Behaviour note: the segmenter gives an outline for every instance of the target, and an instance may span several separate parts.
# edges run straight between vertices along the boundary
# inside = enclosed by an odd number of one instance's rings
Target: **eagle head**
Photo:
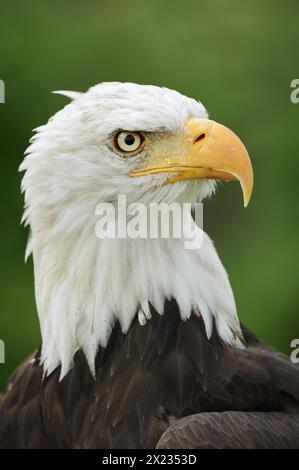
[[[98,347],[106,347],[114,323],[118,321],[126,334],[136,314],[141,322],[151,319],[151,307],[163,315],[164,300],[173,298],[177,301],[182,319],[187,319],[194,310],[203,317],[208,336],[215,322],[221,337],[229,343],[238,343],[241,335],[233,297],[226,273],[209,238],[205,235],[203,247],[195,253],[188,253],[177,240],[100,240],[95,236],[96,208],[100,202],[115,204],[119,195],[126,195],[127,203],[176,202],[180,203],[201,201],[212,194],[217,180],[239,180],[243,191],[244,205],[248,204],[252,192],[253,178],[251,163],[246,150],[239,138],[226,127],[208,119],[207,112],[202,104],[175,91],[160,87],[127,83],[102,83],[91,88],[85,93],[59,92],[71,98],[71,102],[58,112],[44,125],[37,128],[20,169],[25,172],[22,182],[25,199],[24,221],[30,225],[31,232],[26,255],[33,253],[37,309],[40,321],[42,337],[42,361],[47,374],[61,364],[61,377],[65,375],[72,365],[74,353],[83,348],[92,372]]]

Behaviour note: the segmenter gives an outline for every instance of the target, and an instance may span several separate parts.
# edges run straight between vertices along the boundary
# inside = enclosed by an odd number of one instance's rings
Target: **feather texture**
[[[95,362],[96,380],[92,377],[82,351],[76,354],[74,367],[60,383],[60,367],[42,381],[43,372],[38,360],[40,352],[20,366],[15,373],[0,400],[0,448],[128,448],[160,448],[249,447],[299,447],[299,369],[284,356],[263,345],[248,330],[243,329],[246,345],[243,349],[236,349],[224,343],[214,329],[210,341],[206,337],[203,321],[195,315],[182,323],[176,301],[166,302],[164,314],[160,315],[151,308],[152,319],[143,326],[135,319],[127,335],[123,335],[118,323],[112,332],[106,348],[100,348]]]

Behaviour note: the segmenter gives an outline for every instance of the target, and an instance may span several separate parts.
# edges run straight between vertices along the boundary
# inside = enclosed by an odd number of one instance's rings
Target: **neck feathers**
[[[203,318],[207,337],[210,338],[214,327],[223,341],[237,347],[242,345],[242,336],[232,291],[227,276],[214,247],[208,236],[204,234],[202,247],[197,250],[186,250],[182,239],[109,239],[99,240],[94,233],[94,228],[86,226],[85,231],[72,231],[71,235],[64,237],[64,242],[58,241],[56,231],[46,238],[41,232],[31,238],[29,250],[33,251],[36,283],[36,298],[43,342],[41,358],[46,375],[50,373],[61,364],[61,378],[67,374],[73,364],[73,359],[77,350],[83,349],[92,373],[95,374],[94,363],[99,346],[106,347],[115,322],[119,322],[122,332],[127,333],[136,314],[142,326],[151,319],[152,309],[163,316],[165,301],[174,299],[177,303],[181,318],[185,322],[193,313]]]

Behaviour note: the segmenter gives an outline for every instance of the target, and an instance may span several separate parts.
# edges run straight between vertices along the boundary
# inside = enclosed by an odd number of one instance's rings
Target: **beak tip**
[[[243,204],[245,208],[247,208],[251,199],[252,194],[253,190],[253,177],[252,166],[249,174],[250,176],[249,178],[245,178],[245,179],[241,177],[238,178],[241,185],[243,196]]]
[[[249,192],[251,193],[245,192],[243,192],[243,202],[244,208],[247,208],[249,204],[251,197],[252,191]]]

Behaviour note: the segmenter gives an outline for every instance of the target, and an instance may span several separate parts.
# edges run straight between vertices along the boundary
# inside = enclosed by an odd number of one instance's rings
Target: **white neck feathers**
[[[98,348],[106,346],[113,327],[116,321],[120,323],[123,333],[127,332],[137,313],[141,324],[150,318],[149,302],[159,314],[163,314],[165,300],[174,298],[177,302],[182,320],[188,319],[192,312],[202,315],[205,324],[207,336],[211,337],[214,320],[219,334],[223,341],[236,346],[241,346],[241,332],[232,291],[225,271],[209,237],[205,233],[202,247],[197,250],[185,250],[182,239],[113,239],[99,240],[94,234],[94,224],[87,225],[84,231],[74,231],[70,234],[61,233],[62,239],[58,240],[59,234],[56,227],[47,225],[47,231],[41,230],[33,234],[29,249],[33,251],[36,283],[36,298],[42,334],[42,360],[46,374],[50,373],[61,364],[61,378],[72,368],[74,353],[82,348],[86,356],[90,369],[94,374],[94,363]]]

